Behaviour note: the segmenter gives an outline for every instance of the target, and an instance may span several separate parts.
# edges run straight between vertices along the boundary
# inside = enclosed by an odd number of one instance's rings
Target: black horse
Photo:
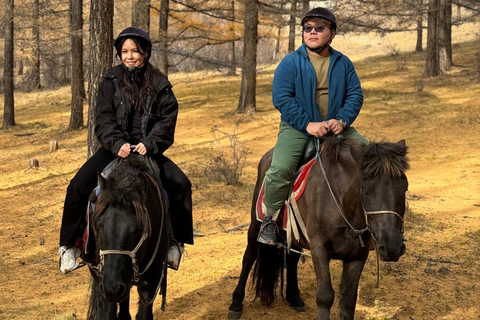
[[[128,158],[119,160],[119,164],[111,171],[106,179],[98,175],[100,192],[95,202],[95,209],[91,218],[91,228],[95,237],[88,247],[91,254],[83,257],[89,266],[93,279],[88,315],[88,319],[131,319],[129,311],[130,289],[136,284],[140,300],[136,319],[153,319],[152,305],[159,291],[163,296],[162,309],[165,304],[167,268],[166,263],[169,241],[168,217],[166,199],[161,185],[148,173],[152,171],[147,164],[148,159],[137,154],[131,154]]]
[[[352,140],[335,137],[323,138],[321,149],[317,147],[317,159],[312,167],[304,193],[298,202],[298,208],[305,224],[309,241],[304,239],[292,244],[293,249],[303,248],[310,249],[316,274],[317,286],[316,302],[318,309],[318,319],[329,319],[331,307],[334,301],[334,291],[332,287],[329,268],[330,259],[343,260],[343,270],[340,289],[340,319],[354,319],[359,279],[369,253],[370,240],[373,239],[379,257],[384,261],[397,261],[406,249],[403,240],[403,218],[405,211],[405,196],[408,186],[405,172],[408,167],[406,155],[407,148],[403,140],[397,143],[372,143],[368,145],[359,144]],[[256,294],[255,298],[259,298],[267,305],[273,301],[280,270],[283,266],[283,251],[274,246],[261,245],[256,241],[261,222],[257,222],[255,208],[264,175],[271,163],[272,149],[264,155],[259,164],[257,181],[253,197],[251,222],[248,234],[248,243],[243,259],[243,264],[239,282],[233,294],[233,300],[229,308],[228,319],[237,319],[241,317],[242,303],[245,296],[245,287],[250,270],[256,260],[253,278]],[[298,253],[291,251],[286,258],[287,277],[286,298],[292,308],[298,311],[305,311],[305,305],[300,295],[297,282]]]

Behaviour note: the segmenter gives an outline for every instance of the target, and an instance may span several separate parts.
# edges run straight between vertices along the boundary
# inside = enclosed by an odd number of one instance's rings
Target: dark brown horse
[[[106,179],[99,175],[100,191],[91,220],[91,230],[94,234],[93,243],[89,244],[90,253],[83,258],[89,266],[93,278],[88,319],[131,319],[129,311],[130,289],[136,284],[140,299],[136,319],[153,319],[152,305],[160,289],[163,296],[162,310],[164,308],[166,288],[166,257],[169,243],[168,218],[165,196],[162,189],[148,172],[152,172],[145,162],[149,159],[137,154],[132,154],[125,159],[120,160],[118,165],[111,171]]]
[[[403,218],[405,211],[405,196],[408,186],[405,171],[408,167],[406,155],[407,148],[404,141],[394,143],[374,143],[363,145],[349,139],[328,137],[321,142],[321,151],[317,150],[317,159],[312,167],[304,194],[298,201],[298,207],[305,223],[309,241],[294,242],[292,246],[310,249],[317,279],[317,290],[316,299],[318,310],[318,319],[329,319],[331,306],[334,300],[334,292],[331,282],[329,264],[331,259],[343,260],[343,270],[340,287],[340,319],[354,319],[359,279],[369,253],[369,243],[372,238],[380,258],[384,261],[397,261],[406,250],[403,240]],[[233,300],[229,308],[229,319],[237,319],[241,317],[242,303],[245,296],[245,288],[249,272],[256,261],[253,279],[257,297],[267,304],[271,303],[275,297],[275,290],[283,260],[283,251],[273,246],[259,244],[256,240],[261,224],[256,220],[255,205],[265,172],[271,164],[272,149],[264,155],[259,164],[257,181],[253,199],[251,223],[248,233],[248,244],[244,255],[242,269],[238,285],[233,293]],[[291,251],[286,257],[287,269],[286,299],[296,311],[305,311],[304,302],[300,296],[297,281],[297,269],[299,254]]]

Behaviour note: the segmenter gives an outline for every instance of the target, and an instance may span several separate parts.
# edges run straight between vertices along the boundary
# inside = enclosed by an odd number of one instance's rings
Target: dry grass
[[[365,92],[365,104],[355,126],[367,138],[377,141],[406,139],[412,168],[408,173],[410,208],[406,221],[407,254],[397,263],[381,263],[381,288],[375,289],[375,260],[373,255],[368,261],[361,279],[357,309],[357,319],[476,319],[480,318],[478,280],[480,269],[479,249],[480,245],[480,142],[478,138],[480,85],[476,80],[474,61],[479,48],[471,30],[479,30],[474,24],[471,29],[459,31],[454,49],[455,66],[449,74],[425,80],[421,92],[417,88],[423,71],[424,54],[405,53],[405,48],[413,48],[411,35],[398,36],[399,40],[355,37],[335,39],[334,45],[354,60]],[[179,271],[170,273],[167,312],[161,313],[159,300],[154,304],[155,315],[167,319],[224,319],[240,271],[242,254],[246,244],[246,229],[231,234],[223,231],[249,222],[249,211],[258,160],[276,141],[279,113],[272,107],[270,93],[273,68],[265,68],[258,75],[257,113],[247,117],[232,114],[237,104],[240,79],[212,73],[174,75],[170,78],[181,107],[175,145],[166,152],[187,174],[194,184],[194,227],[206,236],[197,238],[195,245],[187,248],[188,254]],[[0,270],[0,319],[84,319],[87,311],[87,296],[90,280],[86,268],[64,276],[57,271],[57,246],[64,194],[69,181],[86,159],[86,131],[65,132],[69,119],[69,89],[63,89],[16,95],[16,127],[0,133],[3,144],[0,159],[0,241],[1,245]],[[239,119],[238,136],[250,150],[240,185],[228,185],[205,178],[204,171],[211,155],[209,148],[215,137],[211,129],[216,127],[225,132],[233,132]],[[311,260],[299,266],[300,287],[308,308],[307,314],[296,314],[280,299],[267,309],[247,295],[243,319],[311,319],[315,317],[315,278]],[[340,277],[340,263],[334,262],[332,266],[333,283],[337,287]],[[28,169],[28,159],[35,157],[40,161],[40,169]],[[58,139],[60,149],[55,153],[49,154],[49,143]],[[399,55],[391,56],[392,43],[399,49]],[[28,136],[15,136],[26,132],[35,134]],[[336,318],[338,305],[333,310]],[[41,237],[46,243],[40,246]]]

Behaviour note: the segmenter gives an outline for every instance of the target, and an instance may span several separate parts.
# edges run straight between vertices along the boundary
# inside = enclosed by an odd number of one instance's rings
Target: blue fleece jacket
[[[308,57],[305,43],[294,52],[286,56],[280,63],[275,71],[272,90],[273,104],[281,112],[281,120],[308,136],[306,129],[309,122],[319,122],[331,119],[343,119],[348,126],[352,124],[358,115],[363,103],[363,95],[360,83],[352,62],[348,57],[329,47],[331,53],[328,74],[328,90],[329,96],[328,119],[323,119],[320,114],[319,105],[315,103],[316,75],[313,66]]]

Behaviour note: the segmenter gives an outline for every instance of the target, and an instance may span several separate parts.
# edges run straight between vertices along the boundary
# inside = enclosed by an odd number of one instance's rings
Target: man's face
[[[331,29],[321,22],[307,21],[304,26],[304,29],[303,33],[305,44],[309,47],[313,49],[318,48],[325,45],[335,37],[335,31]]]

